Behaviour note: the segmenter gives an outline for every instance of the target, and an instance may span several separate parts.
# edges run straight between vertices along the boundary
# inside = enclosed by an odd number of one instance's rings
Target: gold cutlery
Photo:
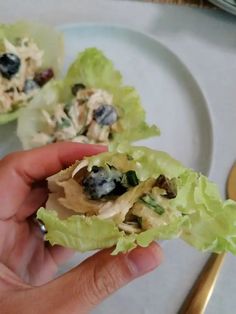
[[[226,253],[218,254],[213,253],[208,260],[189,293],[186,298],[183,304],[177,314],[204,314],[208,303],[212,294],[218,277],[225,258]],[[236,162],[231,169],[228,176],[227,185],[227,197],[231,199],[236,200]]]

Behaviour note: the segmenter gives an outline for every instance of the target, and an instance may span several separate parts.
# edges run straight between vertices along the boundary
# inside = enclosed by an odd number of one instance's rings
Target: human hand
[[[0,198],[1,202],[0,211],[0,308],[2,314],[37,313],[87,313],[96,305],[115,291],[135,278],[157,267],[161,260],[161,251],[158,245],[154,243],[148,248],[138,248],[127,254],[121,254],[117,256],[110,256],[110,250],[103,250],[91,257],[69,272],[59,278],[52,280],[59,266],[65,262],[73,253],[72,251],[58,246],[45,245],[42,234],[32,218],[33,213],[47,200],[47,187],[44,180],[49,176],[72,164],[75,160],[104,151],[104,147],[71,143],[58,143],[29,151],[10,154],[0,161]]]

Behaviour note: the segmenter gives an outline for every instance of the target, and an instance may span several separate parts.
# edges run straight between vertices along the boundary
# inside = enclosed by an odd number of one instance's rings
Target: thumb
[[[126,254],[120,254],[116,256],[110,256],[111,250],[103,250],[84,261],[83,263],[66,274],[50,283],[37,289],[37,291],[40,301],[39,308],[42,307],[42,313],[78,313],[87,313],[95,306],[103,301],[107,297],[120,288],[134,279],[154,269],[160,264],[162,257],[161,249],[156,243],[152,243],[148,248],[143,248],[139,247],[132,251]]]

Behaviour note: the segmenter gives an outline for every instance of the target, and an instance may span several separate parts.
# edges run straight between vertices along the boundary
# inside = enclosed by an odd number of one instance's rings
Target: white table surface
[[[64,23],[83,22],[98,22],[113,23],[132,27],[151,34],[177,54],[188,67],[197,80],[207,99],[212,114],[214,137],[214,157],[209,177],[219,184],[223,197],[227,174],[236,156],[236,90],[235,86],[236,78],[236,18],[218,10],[193,8],[182,6],[161,5],[131,1],[73,0],[42,0],[38,1],[26,0],[22,1],[14,0],[0,0],[0,22],[10,22],[20,19],[30,19],[57,25]],[[198,252],[180,241],[176,240],[164,243],[165,261],[159,269],[129,285],[121,290],[97,308],[93,313],[134,313],[134,303],[139,305],[139,313],[175,314],[208,256]],[[236,301],[235,297],[236,285],[236,271],[235,257],[228,255],[213,295],[207,309],[206,314],[235,314]]]

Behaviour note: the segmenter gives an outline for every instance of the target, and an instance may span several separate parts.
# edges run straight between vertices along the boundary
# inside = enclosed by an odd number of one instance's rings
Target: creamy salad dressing
[[[20,59],[20,64],[19,69],[16,74],[9,78],[4,77],[0,71],[0,113],[6,113],[18,108],[23,103],[28,100],[35,95],[39,87],[36,82],[33,81],[35,74],[42,65],[42,63],[44,52],[31,40],[27,38],[18,38],[14,45],[10,42],[4,38],[3,47],[1,47],[1,51],[0,56],[4,54],[12,54],[16,56]]]
[[[118,127],[117,124],[118,116],[115,108],[113,105],[113,99],[112,95],[105,91],[100,89],[88,88],[79,89],[73,99],[70,103],[60,103],[53,107],[54,108],[49,110],[43,109],[41,111],[41,119],[43,122],[39,131],[33,136],[32,141],[33,146],[40,146],[52,142],[71,140],[75,142],[107,144],[112,131],[116,131]]]

